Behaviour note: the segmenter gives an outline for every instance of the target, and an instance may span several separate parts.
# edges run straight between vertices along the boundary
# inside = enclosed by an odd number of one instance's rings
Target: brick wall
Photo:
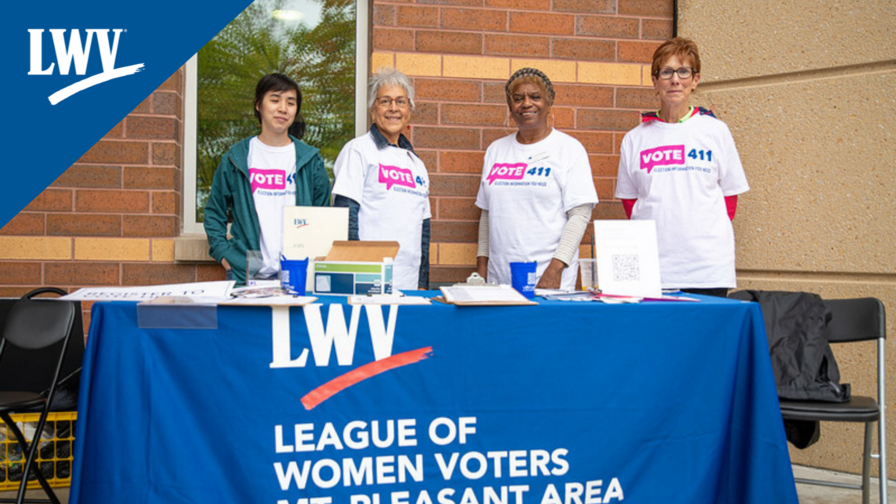
[[[544,70],[554,83],[557,94],[554,110],[556,127],[580,139],[590,154],[594,180],[601,202],[594,211],[594,218],[622,218],[621,204],[613,199],[619,145],[625,132],[638,123],[638,111],[656,107],[649,79],[649,58],[659,41],[672,35],[672,0],[470,0],[374,1],[372,67],[396,66],[414,79],[418,94],[418,107],[412,120],[411,139],[431,173],[433,215],[432,282],[462,281],[474,268],[479,210],[473,207],[484,151],[492,141],[511,132],[503,91],[504,82],[518,67],[533,66]],[[174,240],[180,230],[183,105],[183,72],[178,71],[0,231],[0,297],[16,297],[38,286],[51,285],[71,290],[94,285],[142,285],[223,279],[223,270],[214,263],[175,263]]]
[[[398,1],[378,0],[374,3],[372,68],[394,65],[414,79],[418,96],[417,110],[412,118],[411,140],[430,172],[434,221],[431,282],[460,282],[474,270],[479,210],[474,205],[485,148],[494,140],[516,130],[509,119],[503,88],[506,79],[518,68],[529,66],[543,70],[553,81],[557,95],[553,110],[556,127],[578,138],[589,152],[594,181],[601,202],[595,209],[593,218],[624,218],[621,205],[614,197],[619,145],[624,133],[639,123],[638,112],[656,107],[648,69],[655,46],[672,35],[672,2],[668,0],[436,0]],[[585,237],[582,253],[590,253],[590,231]]]
[[[84,286],[120,286],[201,281],[223,277],[216,265],[174,264],[174,238],[180,233],[180,205],[182,173],[183,81],[182,71],[178,71],[111,130],[48,188],[0,230],[0,297],[17,297],[39,286],[57,286],[71,291]],[[89,306],[85,305],[85,320],[89,322]]]

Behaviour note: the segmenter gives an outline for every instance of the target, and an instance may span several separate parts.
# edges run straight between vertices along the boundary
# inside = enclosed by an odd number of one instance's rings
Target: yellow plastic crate
[[[71,483],[71,474],[75,424],[77,412],[49,412],[34,464],[42,473],[52,487],[68,487]],[[0,491],[19,489],[24,467],[24,456],[13,434],[0,419]],[[30,443],[39,419],[39,413],[10,415]],[[39,488],[39,483],[33,473],[29,479],[28,488]]]

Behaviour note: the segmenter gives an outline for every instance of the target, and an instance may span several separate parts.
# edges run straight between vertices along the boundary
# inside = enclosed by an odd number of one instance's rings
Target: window
[[[302,95],[301,113],[306,125],[303,140],[319,150],[330,170],[343,144],[366,131],[366,89],[368,66],[369,0],[256,0],[190,60],[186,67],[185,97],[184,180],[184,234],[205,234],[202,225],[203,210],[214,172],[222,155],[237,141],[257,133],[259,129],[252,107],[256,82],[261,76],[274,72],[287,74],[298,82]]]

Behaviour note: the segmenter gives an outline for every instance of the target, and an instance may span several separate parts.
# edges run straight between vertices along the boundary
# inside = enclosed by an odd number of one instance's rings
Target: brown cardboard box
[[[327,256],[322,260],[313,262],[313,294],[318,295],[345,295],[392,294],[392,262],[400,249],[397,241],[335,241]]]

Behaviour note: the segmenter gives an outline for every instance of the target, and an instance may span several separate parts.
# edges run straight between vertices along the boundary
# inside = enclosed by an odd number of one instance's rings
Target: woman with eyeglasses
[[[696,44],[690,40],[678,37],[662,43],[654,53],[651,70],[653,85],[660,102],[659,110],[642,114],[642,122],[625,136],[622,143],[617,183],[616,197],[622,200],[626,214],[632,219],[655,220],[657,230],[662,288],[725,297],[728,289],[736,287],[734,234],[731,222],[734,218],[738,195],[750,189],[729,127],[708,110],[690,105],[689,101],[700,80],[700,58]]]
[[[522,68],[511,75],[504,88],[510,115],[517,127],[517,131],[495,141],[487,148],[476,204],[481,210],[477,259],[477,272],[491,283],[511,284],[510,262],[536,262],[537,288],[574,290],[578,271],[578,248],[591,217],[592,209],[598,201],[587,152],[579,141],[553,127],[552,107],[555,96],[553,85],[545,73],[533,68]]]
[[[429,178],[426,168],[405,135],[414,107],[415,91],[408,77],[396,69],[386,68],[377,71],[370,80],[368,87],[369,110],[373,124],[367,133],[347,143],[341,151],[334,165],[334,207],[349,207],[349,240],[385,240],[396,241],[401,245],[393,266],[393,290],[428,289],[430,227]]]

